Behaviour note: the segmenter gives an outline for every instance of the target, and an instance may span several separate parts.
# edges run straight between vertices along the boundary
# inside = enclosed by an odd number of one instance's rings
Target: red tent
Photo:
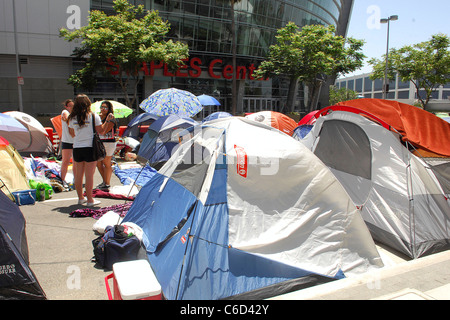
[[[299,121],[298,126],[303,125],[309,125],[314,123],[316,119],[315,115],[320,111],[318,110],[316,110],[311,112],[306,115]]]
[[[386,123],[402,135],[402,140],[411,143],[417,150],[417,155],[424,157],[450,157],[450,124],[431,113],[417,107],[391,100],[373,99],[357,99],[349,101],[338,103],[337,106],[345,107],[346,106],[355,108],[363,111],[377,120]]]

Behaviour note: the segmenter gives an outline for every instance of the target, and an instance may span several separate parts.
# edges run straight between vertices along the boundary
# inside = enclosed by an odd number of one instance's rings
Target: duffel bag
[[[113,264],[117,262],[136,260],[138,255],[141,244],[140,240],[134,235],[126,233],[126,227],[119,225],[109,226],[105,229],[105,233],[104,235],[93,240],[94,254],[95,262],[101,267],[108,270],[112,270]]]

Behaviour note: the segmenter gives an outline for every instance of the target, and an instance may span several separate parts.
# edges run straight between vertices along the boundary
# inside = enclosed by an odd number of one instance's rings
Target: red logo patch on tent
[[[236,152],[237,158],[237,173],[241,176],[245,178],[247,177],[247,172],[248,160],[247,155],[244,149],[244,148],[234,145],[234,148]]]

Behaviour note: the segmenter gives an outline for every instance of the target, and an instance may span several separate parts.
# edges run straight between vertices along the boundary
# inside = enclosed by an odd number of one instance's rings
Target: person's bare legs
[[[112,167],[112,156],[106,156],[102,161],[98,161],[97,163],[97,167],[101,176],[102,176],[103,182],[105,184],[110,186],[110,182],[113,170]]]
[[[93,194],[94,175],[97,167],[97,161],[92,161],[94,162],[85,162],[85,169],[84,167],[85,175],[85,186],[87,202],[90,203],[94,203]]]
[[[109,185],[112,183],[110,183],[113,170],[112,167],[112,156],[106,156],[104,160],[102,162],[104,167],[103,168],[103,179],[105,183],[105,184]]]
[[[98,161],[97,164],[97,168],[102,178],[102,182],[104,183],[105,181],[104,174],[104,170],[103,159],[102,161]]]
[[[86,162],[75,162],[75,160],[73,164],[74,172],[74,183],[77,194],[79,201],[84,200],[83,189],[83,178],[85,171]],[[92,191],[91,189],[91,193],[92,195]]]
[[[71,149],[63,149],[62,152],[61,174],[61,178],[64,182],[68,169],[69,164],[70,166],[70,160],[72,157],[73,150]],[[75,176],[75,166],[73,166],[73,171]]]

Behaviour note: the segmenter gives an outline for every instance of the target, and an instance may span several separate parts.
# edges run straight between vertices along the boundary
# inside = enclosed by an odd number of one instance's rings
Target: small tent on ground
[[[206,125],[194,127],[192,138],[184,139],[175,153],[140,191],[124,220],[136,223],[144,230],[143,240],[150,263],[167,299],[219,299],[239,296],[244,298],[258,290],[258,298],[286,292],[289,286],[287,282],[300,279],[305,287],[379,268],[383,265],[369,232],[358,211],[340,184],[325,165],[301,143],[274,128],[240,117],[231,117],[212,121]],[[279,286],[275,294],[274,285]]]
[[[28,247],[25,229],[25,220],[18,206],[9,199],[4,193],[0,192],[0,299],[23,300],[46,299],[45,294],[34,274],[29,266],[28,255]]]
[[[127,127],[122,135],[124,137],[130,137],[138,141],[143,137],[152,123],[160,117],[150,113],[145,112],[140,114],[134,118],[128,123]]]
[[[433,172],[427,164],[408,150],[402,142],[400,135],[389,130],[389,125],[382,120],[366,114],[362,115],[344,111],[333,111],[326,115],[319,117],[309,134],[301,141],[329,167],[347,191],[353,201],[360,209],[362,215],[373,235],[374,239],[412,258],[417,258],[424,255],[450,248],[450,204]]]
[[[230,113],[222,111],[216,111],[218,112],[214,112],[205,117],[202,121],[202,123],[209,121],[211,121],[217,119],[231,117],[233,116]]]
[[[30,115],[19,111],[9,111],[4,113],[14,118],[23,124],[28,129],[28,133],[22,134],[11,133],[9,134],[4,133],[3,137],[7,139],[19,152],[23,156],[43,156],[53,152],[53,146],[44,127],[36,119]]]
[[[173,141],[173,138],[176,137],[176,133],[190,127],[195,125],[196,121],[190,118],[184,118],[177,115],[169,115],[167,116],[163,116],[159,118],[150,125],[147,132],[144,136],[138,152],[138,161],[142,163],[148,162],[153,168],[159,168],[169,159],[178,143],[178,140]]]
[[[13,200],[11,193],[17,191],[25,190],[30,189],[28,183],[24,161],[18,152],[14,149],[12,145],[2,137],[0,137],[0,178],[8,190],[5,194]]]
[[[255,121],[259,122],[277,129],[286,134],[292,136],[294,130],[297,126],[297,123],[293,119],[286,115],[279,112],[271,111],[262,111],[246,115],[246,118]]]

